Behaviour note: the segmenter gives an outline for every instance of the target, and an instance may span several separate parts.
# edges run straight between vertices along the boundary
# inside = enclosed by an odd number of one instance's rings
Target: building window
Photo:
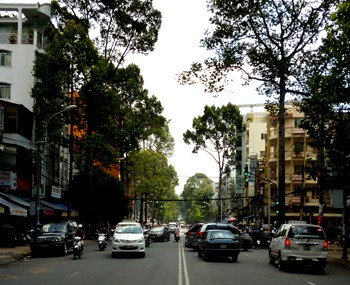
[[[296,174],[301,175],[303,170],[303,165],[294,165],[294,174]]]
[[[0,66],[11,66],[11,52],[3,50],[0,50]]]
[[[0,98],[5,99],[10,99],[11,96],[10,95],[11,93],[10,84],[2,83],[0,83]]]
[[[311,199],[319,199],[319,189],[315,188],[313,188],[312,191]]]
[[[294,121],[294,127],[296,128],[300,128],[300,123],[302,122],[303,118],[295,118]]]

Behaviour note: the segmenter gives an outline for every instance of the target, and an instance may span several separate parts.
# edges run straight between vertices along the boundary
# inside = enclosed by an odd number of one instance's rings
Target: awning
[[[4,206],[8,207],[10,214],[11,215],[18,216],[27,217],[27,210],[21,207],[11,203],[0,197],[0,204]]]
[[[21,197],[12,195],[3,193],[0,194],[1,195],[11,201],[18,204],[22,207],[26,208],[28,211],[30,208],[31,203],[28,199]],[[45,206],[40,203],[40,209],[42,209],[44,211],[52,210],[52,209]]]
[[[68,216],[67,211],[68,213],[68,207],[62,204],[54,203],[41,200],[41,203],[46,206],[52,209],[57,211],[61,211],[62,213],[62,217],[66,217]],[[78,216],[78,212],[72,209],[71,210],[71,215],[72,217],[76,217]]]

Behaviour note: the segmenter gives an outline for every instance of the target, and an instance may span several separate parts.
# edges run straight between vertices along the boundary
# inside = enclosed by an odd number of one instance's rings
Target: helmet
[[[83,227],[81,223],[80,225],[79,223],[78,228],[82,228]]]

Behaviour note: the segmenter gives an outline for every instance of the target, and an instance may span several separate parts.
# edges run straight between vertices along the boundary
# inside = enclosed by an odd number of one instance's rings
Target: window
[[[295,118],[294,121],[294,127],[296,128],[300,128],[300,123],[302,122],[303,118]]]
[[[298,175],[302,174],[303,169],[303,165],[294,165],[294,174],[298,174]]]
[[[0,66],[11,66],[11,52],[3,50],[0,50]]]
[[[10,99],[11,96],[10,95],[11,93],[10,84],[4,83],[0,83],[0,98],[6,99]]]

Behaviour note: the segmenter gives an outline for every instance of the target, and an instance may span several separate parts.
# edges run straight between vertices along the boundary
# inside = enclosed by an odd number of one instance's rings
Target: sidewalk
[[[28,255],[29,257],[31,252],[28,244],[24,246],[17,246],[14,248],[0,248],[0,266],[5,265],[9,263],[21,260],[24,260]],[[329,244],[328,258],[328,262],[333,264],[337,264],[343,266],[344,266],[350,269],[350,250],[348,247],[348,259],[346,260],[341,260],[343,248],[338,246],[330,245]],[[89,240],[84,241],[89,243]]]

